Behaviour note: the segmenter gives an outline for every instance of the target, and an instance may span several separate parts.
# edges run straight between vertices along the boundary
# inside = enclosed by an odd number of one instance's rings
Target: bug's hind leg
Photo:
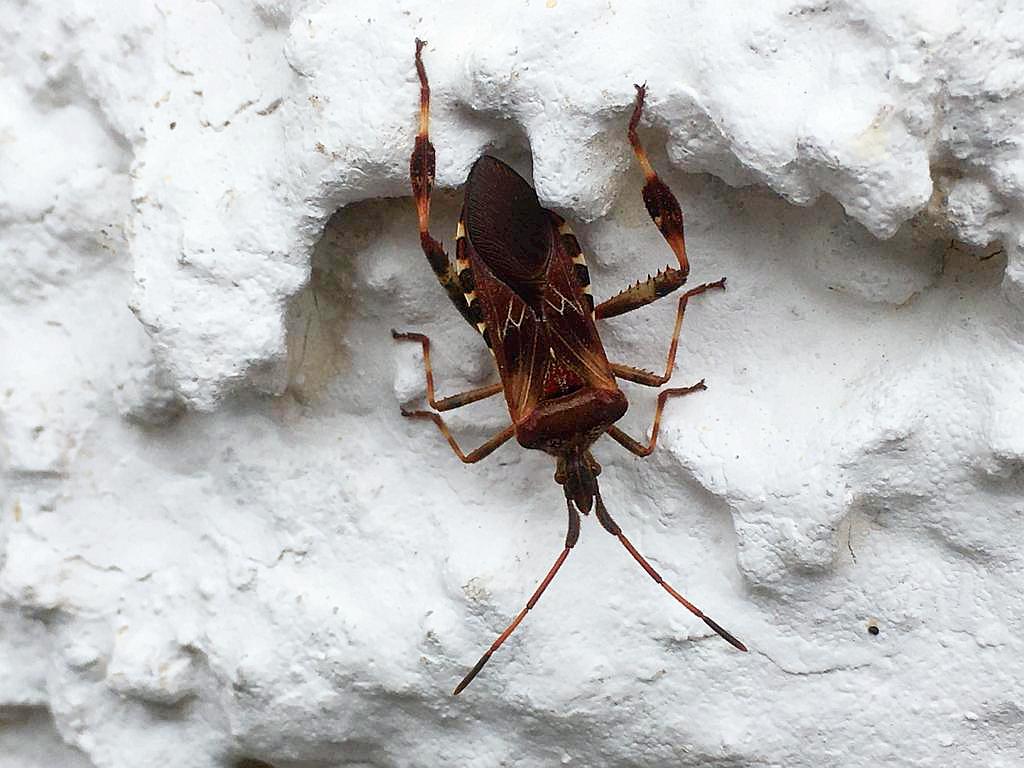
[[[637,127],[641,119],[646,91],[645,86],[636,86],[637,96],[628,129],[628,138],[645,176],[645,183],[642,193],[644,202],[650,216],[677,257],[679,268],[668,267],[643,282],[639,282],[600,304],[594,311],[597,318],[608,318],[635,310],[677,290],[686,282],[689,272],[689,264],[686,251],[681,207],[671,190],[658,176],[651,164],[637,134]],[[724,286],[724,280],[694,289],[690,295],[701,292],[709,287]]]
[[[638,282],[598,305],[595,309],[595,318],[605,319],[637,310],[674,291],[685,283],[685,279],[679,280],[680,271],[669,268],[642,282]],[[701,284],[686,292],[681,299],[680,307],[684,306],[682,299],[703,293],[710,289],[725,289],[727,279],[723,277],[714,282]]]
[[[503,387],[500,382],[470,390],[437,400],[435,392],[430,354],[430,341],[428,337],[419,333],[403,332],[392,330],[393,339],[419,342],[422,346],[428,402],[437,411],[448,411],[490,397],[503,391]]]
[[[689,267],[684,240],[682,211],[676,198],[667,185],[662,182],[653,168],[640,141],[636,130],[641,118],[646,91],[646,85],[635,85],[637,94],[633,112],[628,127],[628,138],[645,176],[645,183],[642,193],[644,202],[648,212],[677,257],[680,271],[684,280],[689,272]]]
[[[671,397],[688,395],[694,392],[706,390],[706,385],[702,380],[691,387],[666,389],[659,394],[650,439],[646,446],[613,425],[606,430],[607,434],[626,449],[638,456],[645,457],[651,454],[655,449],[659,432],[661,415],[666,402]]]
[[[435,176],[435,150],[429,139],[429,111],[430,89],[422,59],[422,50],[426,41],[416,39],[415,63],[420,85],[420,104],[419,127],[410,161],[410,178],[416,205],[421,247],[433,271],[452,302],[468,322],[476,328],[471,318],[456,271],[440,242],[433,238],[429,231],[430,209],[430,198]]]
[[[689,298],[711,289],[725,289],[725,278],[715,282],[703,284],[687,291],[679,300],[674,329],[667,356],[664,374],[659,375],[627,365],[612,363],[611,367],[614,374],[619,378],[648,386],[658,387],[668,382],[674,369],[680,332]]]

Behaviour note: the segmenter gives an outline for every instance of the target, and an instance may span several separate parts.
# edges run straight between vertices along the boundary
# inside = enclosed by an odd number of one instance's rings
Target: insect
[[[642,458],[655,449],[662,411],[668,399],[705,389],[703,380],[690,387],[664,389],[658,396],[650,441],[644,445],[615,426],[629,405],[617,378],[657,388],[670,380],[688,298],[713,289],[725,289],[725,279],[695,287],[680,295],[665,371],[662,375],[608,360],[594,321],[634,311],[683,287],[689,272],[680,206],[672,192],[657,176],[636,134],[645,99],[645,86],[639,86],[627,134],[645,177],[643,197],[647,210],[678,259],[679,268],[668,267],[595,306],[584,254],[566,220],[541,206],[534,189],[509,166],[485,154],[474,163],[466,181],[464,203],[457,228],[455,265],[429,231],[430,197],[435,175],[435,150],[429,139],[429,86],[422,58],[424,42],[416,39],[415,64],[420,86],[419,129],[409,167],[417,211],[421,246],[435,274],[458,311],[480,333],[494,358],[501,382],[440,399],[436,398],[427,336],[393,331],[394,338],[422,344],[428,402],[434,410],[401,411],[405,417],[432,420],[463,463],[479,462],[513,437],[525,448],[542,450],[556,458],[555,481],[563,487],[568,509],[568,528],[563,550],[524,607],[453,690],[456,696],[468,685],[538,601],[578,541],[581,517],[593,509],[598,522],[617,539],[655,582],[738,650],[747,651],[744,645],[669,585],[635,548],[606,510],[597,482],[601,469],[589,447],[604,434]],[[439,414],[501,393],[505,396],[511,420],[510,425],[470,453],[463,452]]]

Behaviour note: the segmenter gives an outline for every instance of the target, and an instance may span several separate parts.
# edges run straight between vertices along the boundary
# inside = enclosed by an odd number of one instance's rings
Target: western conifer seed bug
[[[656,388],[672,376],[680,331],[689,297],[725,287],[725,279],[692,288],[680,296],[664,374],[660,375],[608,360],[594,321],[632,312],[684,286],[689,270],[684,240],[682,211],[675,197],[654,171],[636,134],[645,99],[645,86],[638,86],[627,135],[645,177],[643,199],[648,212],[676,256],[679,268],[668,267],[595,306],[584,254],[567,221],[541,206],[534,189],[506,163],[484,154],[473,165],[466,182],[464,202],[457,229],[455,266],[429,230],[430,197],[435,175],[435,152],[428,135],[430,90],[422,58],[423,41],[416,40],[415,63],[420,85],[419,129],[410,163],[410,177],[417,210],[421,247],[441,285],[459,312],[482,336],[493,355],[501,382],[440,399],[435,398],[429,339],[422,334],[392,332],[394,338],[422,344],[428,402],[434,410],[402,411],[405,417],[432,420],[463,463],[478,462],[514,436],[523,448],[542,450],[556,458],[555,481],[563,487],[568,507],[568,530],[562,552],[525,605],[453,691],[459,695],[537,603],[578,540],[581,517],[594,509],[598,522],[616,538],[656,583],[740,652],[747,648],[668,584],[631,543],[607,511],[596,482],[601,470],[589,447],[605,433],[636,456],[645,457],[655,449],[661,414],[667,399],[706,389],[703,380],[690,387],[664,389],[658,396],[650,441],[645,445],[614,426],[628,408],[616,378]],[[505,394],[511,424],[476,449],[464,454],[439,414],[499,394]]]

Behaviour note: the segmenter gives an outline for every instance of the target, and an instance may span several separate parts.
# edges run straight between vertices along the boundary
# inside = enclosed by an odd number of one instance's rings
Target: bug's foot
[[[637,89],[637,97],[633,104],[633,114],[630,118],[630,126],[629,131],[630,141],[635,147],[639,139],[636,138],[637,126],[640,125],[640,117],[643,113],[643,101],[644,97],[647,93],[647,84],[638,85],[634,82],[633,87]]]
[[[688,387],[683,388],[679,390],[680,394],[701,391],[705,391],[708,389],[705,379],[702,379],[695,384]]]
[[[410,410],[400,406],[400,411],[401,415],[407,418],[433,418],[438,415],[431,411],[419,410]]]
[[[393,339],[398,340],[408,340],[422,342],[426,339],[425,335],[414,332],[402,332],[392,329],[391,332]]]
[[[697,286],[687,291],[683,296],[683,298],[687,298],[705,293],[707,291],[713,289],[720,289],[725,290],[726,286],[726,279],[724,277],[717,281],[712,283],[705,283]]]

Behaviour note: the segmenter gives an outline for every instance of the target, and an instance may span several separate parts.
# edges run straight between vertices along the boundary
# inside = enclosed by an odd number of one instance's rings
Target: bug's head
[[[601,471],[601,466],[587,449],[576,449],[558,457],[554,478],[557,483],[563,486],[566,498],[573,503],[578,510],[584,514],[588,514],[598,493],[597,477]]]

